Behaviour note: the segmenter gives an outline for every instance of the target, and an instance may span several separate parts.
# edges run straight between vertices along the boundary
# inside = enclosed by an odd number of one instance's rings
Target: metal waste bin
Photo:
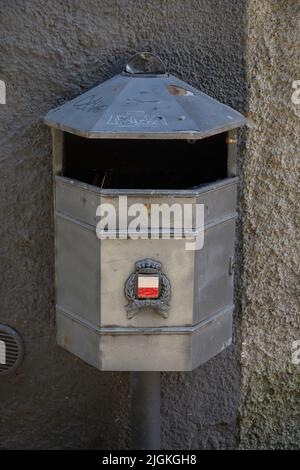
[[[233,280],[237,184],[236,169],[236,129],[246,122],[243,116],[167,72],[159,59],[148,53],[139,53],[128,62],[122,72],[78,97],[49,112],[44,120],[53,130],[53,167],[55,178],[56,311],[58,344],[100,370],[151,371],[191,370],[213,357],[231,343],[233,303]],[[159,219],[149,235],[149,227],[140,227],[141,237],[131,237],[130,228],[133,218],[128,211],[125,222],[123,212],[134,204],[143,205],[150,215],[151,206],[169,208],[174,204],[183,210],[189,205],[200,205],[204,212],[204,225],[198,226],[193,214],[190,236],[177,237],[175,223],[171,223],[170,236],[166,237],[164,223]],[[100,237],[96,230],[99,222],[99,207],[104,204],[115,209],[116,230],[108,228],[106,236]],[[187,243],[197,236],[197,230],[204,232],[204,243],[202,249],[187,249]]]

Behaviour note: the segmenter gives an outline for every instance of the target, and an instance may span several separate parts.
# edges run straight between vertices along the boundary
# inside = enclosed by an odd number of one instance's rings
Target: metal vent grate
[[[0,324],[0,375],[5,375],[10,374],[16,370],[22,360],[24,353],[23,341],[19,334],[15,330],[10,327],[6,325]]]

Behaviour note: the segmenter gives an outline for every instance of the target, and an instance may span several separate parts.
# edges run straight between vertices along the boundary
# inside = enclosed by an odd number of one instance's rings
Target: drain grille
[[[11,373],[15,371],[19,365],[22,360],[24,351],[23,344],[22,340],[19,334],[13,329],[6,325],[0,324],[0,375],[6,375]]]

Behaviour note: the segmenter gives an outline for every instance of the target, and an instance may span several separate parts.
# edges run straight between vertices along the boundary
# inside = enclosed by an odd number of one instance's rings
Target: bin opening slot
[[[67,177],[103,188],[114,189],[186,189],[227,178],[227,133],[222,133],[208,138],[191,142],[184,140],[107,139],[89,139],[70,134],[65,134],[64,170],[63,175]]]

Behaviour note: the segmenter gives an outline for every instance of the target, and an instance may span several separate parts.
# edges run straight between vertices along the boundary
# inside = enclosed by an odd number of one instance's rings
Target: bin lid
[[[242,115],[228,106],[221,103],[167,72],[162,61],[151,53],[145,52],[134,55],[127,63],[122,73],[117,75],[95,87],[83,94],[51,111],[45,116],[44,121],[49,126],[71,133],[88,138],[133,138],[156,139],[199,139],[230,130],[245,124],[246,120]]]

